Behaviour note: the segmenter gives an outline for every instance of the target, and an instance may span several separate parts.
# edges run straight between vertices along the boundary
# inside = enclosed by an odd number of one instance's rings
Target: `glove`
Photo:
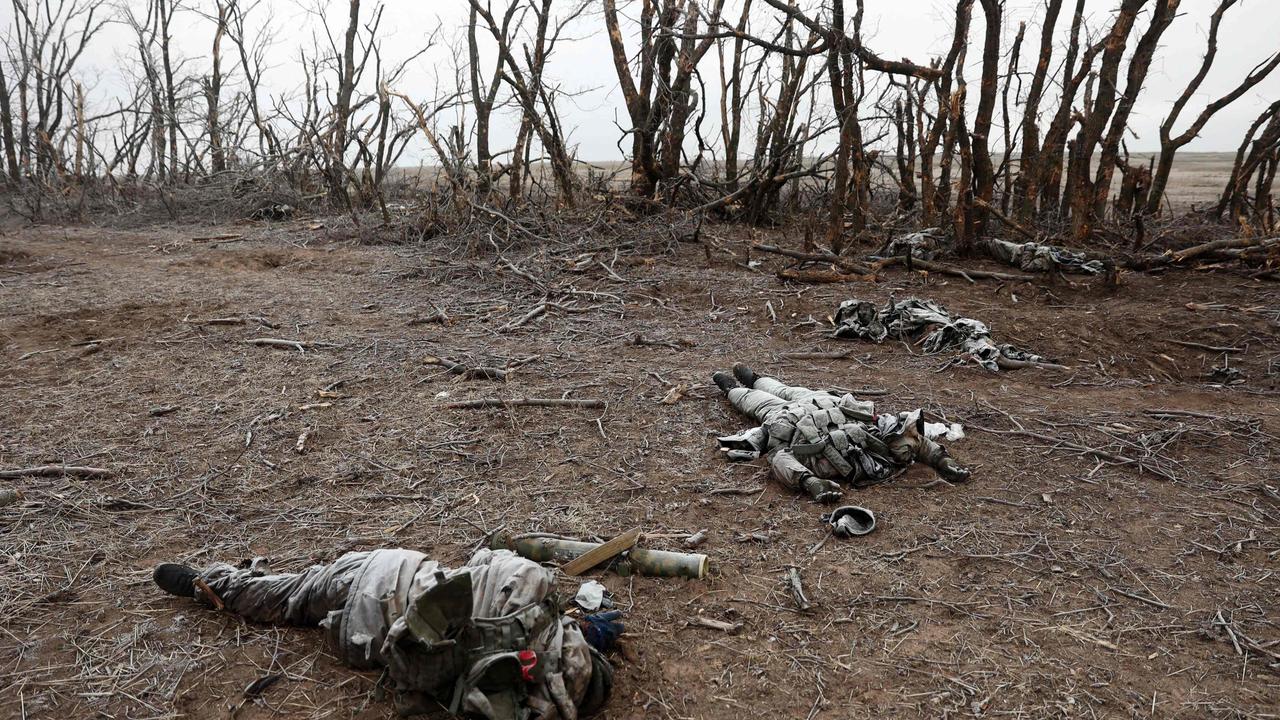
[[[600,652],[605,652],[611,649],[625,629],[624,624],[618,621],[622,616],[622,612],[617,610],[588,615],[579,620],[579,625],[588,644]]]

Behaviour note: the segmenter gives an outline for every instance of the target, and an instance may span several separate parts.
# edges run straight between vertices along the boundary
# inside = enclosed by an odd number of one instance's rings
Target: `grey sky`
[[[549,66],[549,76],[577,96],[563,101],[562,114],[581,159],[607,160],[620,158],[616,120],[627,123],[600,14],[595,6],[569,28],[571,38],[558,46]],[[395,60],[415,53],[434,28],[441,32],[436,47],[410,66],[408,74],[394,89],[424,100],[453,84],[453,48],[465,49],[466,0],[385,0],[384,57]],[[1129,148],[1137,152],[1158,148],[1156,127],[1200,62],[1209,15],[1218,0],[1183,0],[1179,16],[1166,35],[1130,124]],[[1252,67],[1280,49],[1280,0],[1246,0],[1229,12],[1223,26],[1218,60],[1201,93],[1184,111],[1184,124],[1196,115],[1205,102],[1231,89]],[[954,3],[946,0],[867,0],[867,43],[884,57],[908,57],[920,63],[944,51],[950,40]],[[310,44],[319,20],[294,0],[266,0],[276,37],[264,83],[272,96],[295,94],[302,78],[296,59],[299,47]],[[122,73],[133,55],[131,30],[117,23],[103,30],[86,56],[81,71],[92,88],[91,101],[100,105],[123,86]],[[1187,151],[1234,151],[1245,129],[1264,104],[1280,97],[1279,71],[1231,107],[1219,114]],[[188,62],[187,73],[206,73],[212,31],[210,23],[191,11],[176,22],[176,46]],[[1005,50],[1021,20],[1029,23],[1022,67],[1033,64],[1044,0],[1007,0]],[[713,50],[702,65],[710,107],[703,135],[714,136],[718,119],[715,113],[716,58]],[[1108,21],[1118,0],[1088,0],[1089,25],[1098,33]],[[980,59],[983,14],[975,9],[969,63]],[[494,147],[509,146],[509,121],[499,120]],[[757,28],[776,14],[762,2],[756,2]],[[343,21],[345,1],[329,2],[334,26]],[[12,21],[12,11],[5,2],[0,17],[7,27]],[[416,161],[424,156],[416,145],[405,160]],[[193,7],[210,8],[211,0],[189,0]],[[1065,8],[1060,28],[1070,22]],[[818,0],[802,0],[802,5],[816,5]],[[967,76],[977,78],[976,66]],[[1145,28],[1145,15],[1137,30]],[[627,15],[633,11],[621,2]]]

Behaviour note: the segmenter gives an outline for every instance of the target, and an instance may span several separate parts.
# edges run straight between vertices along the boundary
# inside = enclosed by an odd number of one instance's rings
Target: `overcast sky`
[[[620,133],[614,122],[627,123],[600,11],[594,6],[569,28],[569,37],[556,48],[547,74],[575,97],[563,100],[561,114],[582,159],[617,160]],[[388,60],[406,57],[417,51],[435,29],[440,33],[435,47],[412,65],[394,90],[425,100],[452,83],[453,48],[465,49],[466,0],[384,0],[383,53]],[[1158,149],[1157,128],[1167,109],[1200,64],[1209,15],[1218,0],[1183,0],[1178,18],[1167,31],[1130,124],[1129,149],[1136,151]],[[865,34],[868,45],[884,57],[906,57],[921,63],[944,52],[950,41],[955,2],[948,0],[866,0]],[[1258,63],[1280,48],[1280,0],[1244,0],[1228,13],[1222,29],[1218,61],[1200,93],[1183,114],[1184,127],[1207,101],[1226,92]],[[257,11],[256,27],[270,15],[276,38],[264,83],[273,95],[295,95],[302,78],[296,58],[300,47],[310,45],[320,21],[295,0],[263,0],[269,12]],[[115,23],[102,31],[81,63],[94,102],[100,104],[123,87],[122,74],[133,56],[131,29]],[[1232,106],[1218,115],[1186,150],[1233,151],[1262,106],[1280,97],[1280,70]],[[176,48],[188,62],[187,73],[207,73],[212,23],[193,12],[186,12],[175,23]],[[1028,23],[1022,66],[1030,69],[1036,52],[1043,0],[1006,0],[1005,52],[1020,21]],[[1119,0],[1087,0],[1088,18],[1096,35],[1108,21]],[[703,65],[711,109],[704,134],[715,135],[715,51],[710,52]],[[975,7],[969,63],[980,61],[983,14]],[[345,0],[328,3],[336,35],[345,19]],[[756,0],[756,28],[765,28],[774,11]],[[498,127],[494,148],[510,146],[503,127]],[[212,0],[187,0],[192,8],[211,9]],[[12,23],[12,11],[5,2],[0,16],[7,27]],[[1069,6],[1058,23],[1061,29],[1069,25]],[[416,161],[422,156],[417,148],[405,160]],[[621,1],[624,14],[631,15],[635,8]],[[818,0],[801,0],[802,6],[815,6]],[[976,66],[967,75],[972,81],[978,77]],[[125,0],[141,8],[143,0]],[[557,5],[570,6],[570,0],[557,0]],[[492,0],[500,9],[507,0]],[[1145,14],[1136,32],[1145,28]],[[632,52],[637,40],[629,38]]]

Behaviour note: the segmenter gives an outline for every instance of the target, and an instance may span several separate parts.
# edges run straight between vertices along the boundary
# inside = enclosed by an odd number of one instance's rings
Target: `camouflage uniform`
[[[977,243],[993,257],[1006,264],[1031,272],[1052,272],[1056,270],[1086,274],[1100,274],[1106,271],[1106,267],[1102,261],[1089,258],[1086,254],[1051,245],[1032,242],[1022,243],[1015,243],[995,238],[982,238]]]
[[[911,298],[901,301],[890,300],[882,309],[870,301],[846,300],[841,303],[835,314],[836,328],[831,335],[836,338],[861,338],[880,343],[887,339],[920,341],[925,352],[930,354],[956,351],[964,354],[952,362],[970,359],[994,373],[1004,367],[1018,367],[1028,364],[1046,364],[1046,359],[1027,350],[1008,344],[997,345],[991,338],[988,326],[979,320],[954,316],[945,308],[932,300]]]
[[[732,460],[752,460],[768,453],[772,477],[788,488],[805,491],[816,500],[833,501],[842,495],[841,482],[856,486],[887,480],[917,460],[932,466],[949,479],[962,479],[969,475],[946,454],[945,448],[925,436],[920,411],[876,415],[872,402],[860,401],[849,394],[842,395],[786,385],[776,379],[762,376],[755,378],[752,388],[736,387],[725,391],[732,406],[762,425],[738,434],[717,438],[722,450]]]
[[[404,714],[416,714],[444,706],[456,713],[472,714],[495,720],[530,717],[575,720],[587,694],[595,663],[605,663],[587,644],[577,624],[561,614],[551,571],[507,551],[479,550],[463,568],[449,569],[411,549],[387,549],[345,554],[330,565],[317,565],[296,574],[271,574],[257,563],[245,570],[218,563],[200,575],[228,610],[252,621],[324,627],[341,660],[358,669],[386,668],[397,692],[397,708]],[[485,691],[494,687],[493,678],[514,668],[518,693]],[[537,654],[533,677],[522,677],[521,665],[528,665],[528,649]],[[213,602],[198,588],[195,599],[207,605]]]

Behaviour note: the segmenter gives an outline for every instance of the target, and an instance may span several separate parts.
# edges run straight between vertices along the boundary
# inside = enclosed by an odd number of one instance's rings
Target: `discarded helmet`
[[[876,525],[875,515],[868,509],[858,506],[843,506],[836,509],[829,514],[822,516],[822,520],[830,524],[834,535],[844,538],[865,535],[873,531]]]

